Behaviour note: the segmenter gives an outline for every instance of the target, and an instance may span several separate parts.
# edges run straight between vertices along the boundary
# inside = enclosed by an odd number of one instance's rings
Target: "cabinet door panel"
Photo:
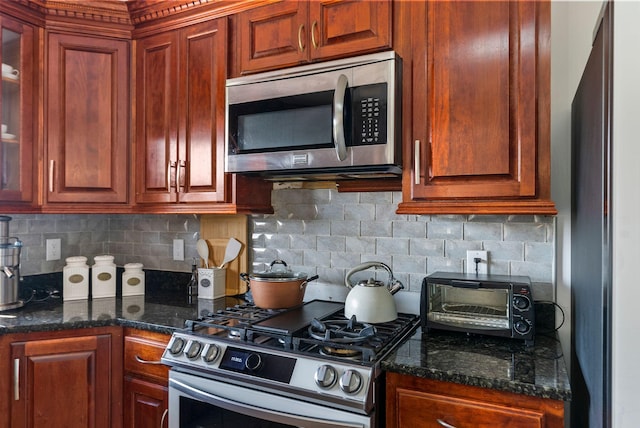
[[[11,403],[11,425],[15,427],[53,426],[68,427],[80,426],[87,427],[109,427],[119,425],[111,419],[111,377],[112,373],[111,358],[111,335],[106,335],[91,336],[21,342],[11,343],[11,359],[19,364],[13,375],[19,378],[19,389]]]
[[[0,80],[0,111],[2,122],[7,128],[0,141],[0,201],[31,202],[33,194],[33,180],[37,175],[33,168],[33,152],[35,148],[35,142],[33,125],[34,109],[33,103],[34,79],[34,29],[30,26],[12,20],[0,15],[0,58],[3,64],[7,64],[17,70],[18,75],[9,74]]]
[[[178,50],[177,33],[169,32],[136,41],[136,80],[137,84],[136,95],[136,156],[135,160],[136,170],[136,202],[172,202],[176,201],[175,179],[177,164],[177,91],[178,83],[176,70]]]
[[[139,428],[162,428],[166,427],[168,418],[165,415],[165,410],[168,409],[168,388],[165,386],[145,381],[132,377],[127,376],[125,379],[125,390],[124,427]]]
[[[310,55],[311,59],[343,56],[352,53],[362,53],[387,47],[391,47],[391,2],[387,1],[313,1],[309,3],[310,41]]]
[[[184,122],[180,129],[179,155],[181,174],[180,184],[181,188],[177,199],[182,202],[212,202],[225,200],[224,149],[226,59],[227,55],[226,34],[226,18],[187,28],[183,35],[182,63],[180,69],[183,73],[180,78],[185,96],[181,96],[183,114],[179,115]]]
[[[420,141],[420,183],[412,186],[412,199],[536,197],[537,152],[536,105],[537,64],[536,2],[431,2],[416,7],[425,9],[426,20],[414,44],[414,70],[413,107],[414,139]]]
[[[238,15],[238,24],[240,31],[240,68],[241,74],[275,68],[281,68],[302,63],[307,60],[310,41],[308,36],[307,13],[308,1],[287,1],[280,3],[266,6],[243,12]]]
[[[128,144],[128,42],[50,33],[49,38],[47,109],[48,186],[47,202],[94,202],[127,203]]]

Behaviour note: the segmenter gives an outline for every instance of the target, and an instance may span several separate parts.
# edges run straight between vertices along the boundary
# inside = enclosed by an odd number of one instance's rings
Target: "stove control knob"
[[[172,355],[176,355],[182,352],[183,348],[184,348],[185,342],[182,338],[178,337],[174,337],[173,341],[169,347],[169,351]]]
[[[360,373],[354,370],[348,369],[350,370],[346,370],[340,378],[339,384],[342,391],[348,394],[355,394],[361,389],[363,381]]]
[[[248,370],[253,371],[255,371],[261,368],[263,363],[262,359],[260,355],[256,353],[250,353],[247,357],[245,361],[245,366]]]
[[[320,388],[327,389],[331,388],[335,383],[337,379],[337,372],[335,368],[329,365],[321,365],[316,371],[314,376],[315,382]]]
[[[216,360],[220,353],[220,349],[218,345],[214,344],[210,344],[202,354],[202,358],[205,362],[210,364],[212,363]]]
[[[192,360],[196,358],[197,358],[200,353],[202,348],[202,344],[200,342],[196,341],[192,341],[185,350],[184,352],[187,357],[188,358]]]

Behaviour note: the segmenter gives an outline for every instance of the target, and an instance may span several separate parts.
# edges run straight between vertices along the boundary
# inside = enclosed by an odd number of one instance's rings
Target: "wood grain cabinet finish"
[[[45,203],[110,203],[123,204],[128,202],[129,148],[129,41],[70,34],[49,33],[47,37],[46,97],[45,192]]]
[[[224,169],[224,121],[227,44],[226,17],[148,37],[136,41],[136,147],[135,151],[136,203],[160,203],[223,202],[227,196]]]
[[[391,1],[327,1],[285,0],[285,1],[242,12],[238,16],[239,48],[239,74],[243,74],[298,65],[311,61],[350,56],[356,54],[391,48]]]
[[[411,52],[405,64],[405,105],[410,113],[410,127],[405,126],[405,175],[403,179],[403,201],[398,213],[526,213],[556,214],[555,206],[550,202],[549,87],[549,30],[550,12],[548,2],[513,1],[501,2],[436,2],[411,2],[404,22],[411,31]]]
[[[160,363],[160,359],[169,340],[169,335],[158,333],[126,328],[124,339],[124,427],[137,428],[151,428],[166,427],[168,423],[168,373],[169,367]]]
[[[2,426],[19,427],[101,427],[108,428],[121,426],[122,368],[121,360],[122,350],[121,328],[112,328],[79,330],[72,332],[39,333],[4,336],[1,343],[4,362],[0,366],[5,379],[0,408],[7,411],[2,413]]]
[[[0,141],[0,200],[3,204],[12,202],[32,204],[34,195],[33,179],[37,174],[33,167],[36,145],[34,130],[34,119],[35,113],[34,96],[37,91],[34,76],[36,47],[35,42],[37,33],[35,27],[0,14],[0,58],[2,63],[10,66],[15,70],[2,76],[0,83],[0,113],[3,125],[8,126]]]
[[[451,427],[460,428],[483,428],[506,427],[531,428],[562,428],[564,423],[564,406],[563,402],[468,386],[424,379],[387,372],[387,381],[386,424],[387,428],[412,428],[416,427],[433,428]]]

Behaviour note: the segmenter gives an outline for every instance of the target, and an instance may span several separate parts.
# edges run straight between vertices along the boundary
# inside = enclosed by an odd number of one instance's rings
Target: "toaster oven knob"
[[[173,341],[169,347],[169,351],[172,355],[176,355],[182,352],[183,348],[184,348],[185,342],[182,338],[178,337],[174,337]]]
[[[340,378],[340,387],[345,393],[349,394],[353,394],[357,393],[360,389],[362,385],[362,377],[359,372],[350,369],[346,370]]]
[[[256,353],[252,353],[247,356],[247,357],[245,361],[245,366],[248,370],[253,371],[255,371],[261,368],[263,363],[262,359],[260,355]]]
[[[210,344],[206,350],[202,355],[202,359],[207,363],[213,363],[217,358],[220,353],[220,349],[218,345],[214,344]]]
[[[516,308],[520,310],[525,310],[529,307],[530,303],[529,299],[523,296],[518,295],[513,297],[513,303]]]
[[[517,332],[521,334],[525,334],[529,332],[531,328],[529,324],[525,321],[524,320],[520,320],[516,322],[515,321],[514,327]]]
[[[319,387],[326,389],[331,388],[335,383],[337,379],[337,372],[335,368],[329,365],[321,365],[316,371],[314,376],[315,382]]]
[[[192,341],[184,352],[187,357],[188,358],[193,360],[194,359],[198,357],[202,348],[202,344],[200,342],[196,341]]]

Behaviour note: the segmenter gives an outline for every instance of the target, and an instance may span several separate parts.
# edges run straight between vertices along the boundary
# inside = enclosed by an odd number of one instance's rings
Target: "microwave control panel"
[[[359,86],[351,89],[351,99],[354,125],[353,130],[353,145],[362,145],[387,144],[387,83],[380,83],[369,85]]]

